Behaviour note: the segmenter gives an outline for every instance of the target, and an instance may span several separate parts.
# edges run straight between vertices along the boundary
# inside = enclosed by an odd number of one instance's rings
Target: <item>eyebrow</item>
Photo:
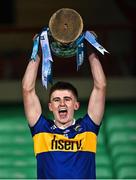
[[[67,98],[71,99],[73,98],[69,96],[65,96],[62,98],[66,99]],[[53,101],[57,99],[60,99],[60,97],[53,97],[55,98],[51,99]]]

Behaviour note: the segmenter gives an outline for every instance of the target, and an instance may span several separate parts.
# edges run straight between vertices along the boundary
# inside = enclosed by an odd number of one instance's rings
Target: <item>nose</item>
[[[65,101],[62,99],[60,102],[61,107],[63,105],[65,105]]]

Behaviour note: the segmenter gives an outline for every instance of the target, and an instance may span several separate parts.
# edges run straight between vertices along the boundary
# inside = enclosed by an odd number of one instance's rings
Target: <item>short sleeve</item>
[[[45,132],[43,131],[47,130],[48,124],[48,122],[46,118],[41,114],[38,120],[34,126],[32,127],[29,126],[32,136],[35,136],[33,135],[37,134],[41,132]]]
[[[82,119],[81,122],[84,127],[86,130],[86,131],[90,131],[95,133],[97,136],[101,125],[96,125],[87,113]]]

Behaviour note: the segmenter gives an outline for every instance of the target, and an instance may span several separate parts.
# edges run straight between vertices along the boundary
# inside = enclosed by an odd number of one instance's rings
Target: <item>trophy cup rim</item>
[[[57,41],[63,44],[68,44],[73,42],[81,35],[83,28],[83,22],[82,18],[79,13],[75,10],[70,8],[62,8],[53,13],[49,21],[49,29],[53,38]]]

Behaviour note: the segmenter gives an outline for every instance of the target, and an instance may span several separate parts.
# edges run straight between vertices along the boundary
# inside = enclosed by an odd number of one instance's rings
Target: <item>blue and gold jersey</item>
[[[33,138],[34,144],[34,151],[36,156],[37,162],[37,175],[38,179],[96,179],[95,160],[96,147],[97,139],[97,135],[100,127],[96,125],[90,118],[88,114],[81,118],[76,120],[75,124],[65,129],[61,129],[55,126],[53,121],[46,119],[42,114],[34,127],[30,127]]]

